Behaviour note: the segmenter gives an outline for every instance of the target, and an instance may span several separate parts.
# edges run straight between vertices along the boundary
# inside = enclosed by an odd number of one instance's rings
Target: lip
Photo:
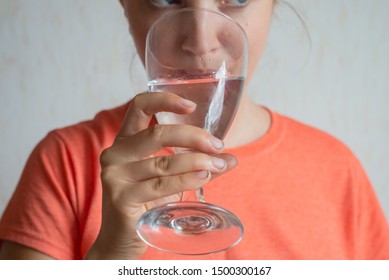
[[[176,71],[176,75],[185,78],[183,79],[190,78],[190,79],[197,78],[207,78],[214,77],[217,71],[212,69],[181,69]]]

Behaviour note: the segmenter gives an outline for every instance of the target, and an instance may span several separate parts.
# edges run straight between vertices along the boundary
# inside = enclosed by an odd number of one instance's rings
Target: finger
[[[132,135],[148,127],[152,117],[155,114],[162,111],[171,112],[179,114],[187,114],[192,112],[196,109],[196,104],[189,100],[180,97],[172,93],[164,92],[145,92],[134,97],[130,104],[121,128],[118,134],[118,137],[124,137]]]
[[[220,153],[224,147],[224,142],[204,130],[200,128],[189,125],[161,125],[157,124],[132,136],[123,138],[116,142],[115,150],[124,160],[131,161],[139,160],[148,157],[166,147],[181,147],[196,150],[203,153],[213,154],[214,153]]]
[[[176,175],[196,171],[207,170],[213,173],[219,173],[224,171],[227,167],[227,163],[223,156],[218,157],[200,153],[187,153],[183,154],[161,156],[150,158],[137,162],[131,162],[126,169],[127,177],[132,181],[142,181],[154,178],[156,177]]]
[[[226,163],[226,165],[225,169],[221,172],[211,173],[211,180],[212,180],[220,176],[221,175],[226,173],[230,171],[235,168],[238,164],[238,159],[234,156],[231,154],[220,154],[216,155],[213,155],[224,159]]]
[[[180,201],[181,201],[182,193],[177,193],[179,194],[176,194],[158,199],[153,201],[148,202],[144,204],[146,209],[147,210],[148,210],[155,207],[170,203],[174,203]]]
[[[206,170],[200,171],[192,172],[174,176],[159,177],[148,180],[138,183],[136,187],[132,188],[128,188],[128,196],[131,197],[131,200],[137,203],[144,203],[148,202],[182,192],[195,189],[201,187],[210,180],[211,176],[210,172]]]

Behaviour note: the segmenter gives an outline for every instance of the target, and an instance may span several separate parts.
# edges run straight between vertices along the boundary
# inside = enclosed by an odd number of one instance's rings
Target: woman
[[[368,179],[358,161],[342,143],[325,133],[302,124],[257,105],[244,95],[237,115],[224,143],[201,129],[189,126],[162,126],[152,124],[152,116],[159,111],[169,111],[181,114],[188,114],[196,110],[196,104],[172,94],[139,94],[130,103],[115,109],[99,113],[93,120],[51,132],[35,149],[31,155],[15,193],[6,210],[0,224],[1,258],[116,259],[176,259],[183,258],[228,259],[370,259],[389,258],[389,228]],[[166,254],[147,247],[138,237],[135,231],[136,222],[142,213],[165,198],[187,190],[193,190],[207,183],[207,199],[232,211],[242,219],[245,226],[245,236],[241,243],[228,251],[206,256],[191,257]],[[264,48],[275,0],[183,0],[179,1],[157,0],[121,0],[139,56],[144,62],[145,37],[152,23],[165,12],[189,6],[221,11],[236,19],[245,30],[249,39],[248,81],[250,80]],[[195,149],[202,153],[171,155],[163,147],[180,146]]]

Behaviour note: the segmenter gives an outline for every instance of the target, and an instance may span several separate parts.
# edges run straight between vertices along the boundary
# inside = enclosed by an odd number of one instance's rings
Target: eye
[[[181,4],[181,0],[150,0],[151,4],[159,8],[165,8],[170,7],[172,6]]]
[[[244,7],[248,4],[249,0],[221,0],[220,3],[221,6],[227,8],[237,8]]]

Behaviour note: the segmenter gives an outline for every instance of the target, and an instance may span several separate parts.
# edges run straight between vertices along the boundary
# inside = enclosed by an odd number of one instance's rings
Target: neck
[[[271,119],[269,112],[259,105],[255,103],[250,99],[245,92],[242,97],[241,103],[234,121],[224,141],[227,148],[232,148],[242,146],[248,144],[257,140],[267,133],[266,132],[270,129]]]

